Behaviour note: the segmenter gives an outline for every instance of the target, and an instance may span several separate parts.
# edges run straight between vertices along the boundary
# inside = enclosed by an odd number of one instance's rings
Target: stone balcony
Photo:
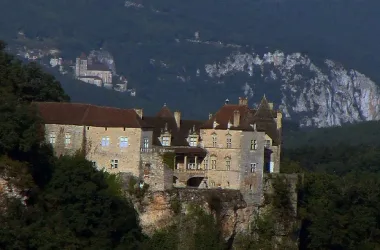
[[[140,153],[146,153],[144,154],[155,153],[173,153],[176,151],[173,149],[168,149],[168,148],[153,146],[155,147],[147,148],[140,148]]]

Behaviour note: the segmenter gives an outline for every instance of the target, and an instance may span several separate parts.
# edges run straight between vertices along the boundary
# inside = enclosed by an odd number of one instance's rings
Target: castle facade
[[[112,173],[127,173],[139,178],[149,185],[152,190],[163,190],[175,187],[186,187],[216,189],[235,189],[241,191],[248,202],[261,202],[263,194],[263,178],[265,173],[280,173],[281,133],[282,115],[279,111],[273,110],[273,105],[264,97],[257,109],[249,108],[246,98],[240,98],[238,104],[225,104],[215,113],[209,115],[208,120],[202,121],[181,119],[181,113],[177,111],[173,113],[166,105],[154,116],[144,116],[142,109],[122,109],[96,106],[86,104],[64,103],[36,103],[39,113],[45,123],[45,133],[46,141],[52,145],[56,155],[73,154],[79,150],[85,152],[86,158],[92,162],[95,168],[104,169]]]

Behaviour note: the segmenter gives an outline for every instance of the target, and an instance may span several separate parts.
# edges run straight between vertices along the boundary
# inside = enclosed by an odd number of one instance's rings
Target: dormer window
[[[198,143],[198,139],[197,136],[190,136],[189,141],[189,145],[192,147],[196,147]]]
[[[170,136],[163,136],[162,139],[162,146],[170,146],[171,141],[170,140]]]
[[[215,129],[219,124],[215,121],[213,123],[213,128]]]

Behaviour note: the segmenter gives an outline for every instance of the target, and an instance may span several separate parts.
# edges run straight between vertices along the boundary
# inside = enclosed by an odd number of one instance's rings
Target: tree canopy
[[[4,51],[5,44],[0,42],[0,172],[6,183],[22,195],[7,197],[3,191],[2,198],[0,220],[2,226],[0,230],[0,249],[137,249],[143,238],[136,213],[132,205],[122,196],[121,185],[113,175],[94,169],[91,164],[81,154],[71,157],[67,156],[58,158],[54,157],[51,147],[44,143],[43,125],[32,105],[32,101],[69,101],[69,97],[65,94],[58,81],[52,76],[43,72],[36,64],[23,64]]]

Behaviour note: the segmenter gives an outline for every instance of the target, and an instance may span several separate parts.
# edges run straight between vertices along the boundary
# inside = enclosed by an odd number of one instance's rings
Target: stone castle
[[[149,188],[154,191],[165,190],[175,187],[182,187],[212,189],[225,189],[240,190],[247,202],[260,203],[263,198],[263,183],[265,173],[280,173],[280,167],[282,113],[273,109],[273,104],[268,102],[264,95],[257,109],[249,108],[246,98],[239,98],[239,104],[225,103],[216,113],[210,114],[207,121],[188,120],[182,119],[180,111],[172,112],[165,104],[155,116],[144,116],[142,109],[122,109],[96,106],[87,104],[41,102],[35,103],[45,124],[45,133],[46,139],[53,147],[57,155],[73,154],[80,150],[85,153],[87,159],[92,162],[94,167],[114,173],[123,173],[135,176],[145,183],[149,184]]]
[[[95,85],[99,87],[104,86],[112,86],[112,72],[105,64],[98,62],[94,62],[91,57],[87,57],[83,52],[80,57],[76,58],[75,71],[75,75],[76,79]]]

